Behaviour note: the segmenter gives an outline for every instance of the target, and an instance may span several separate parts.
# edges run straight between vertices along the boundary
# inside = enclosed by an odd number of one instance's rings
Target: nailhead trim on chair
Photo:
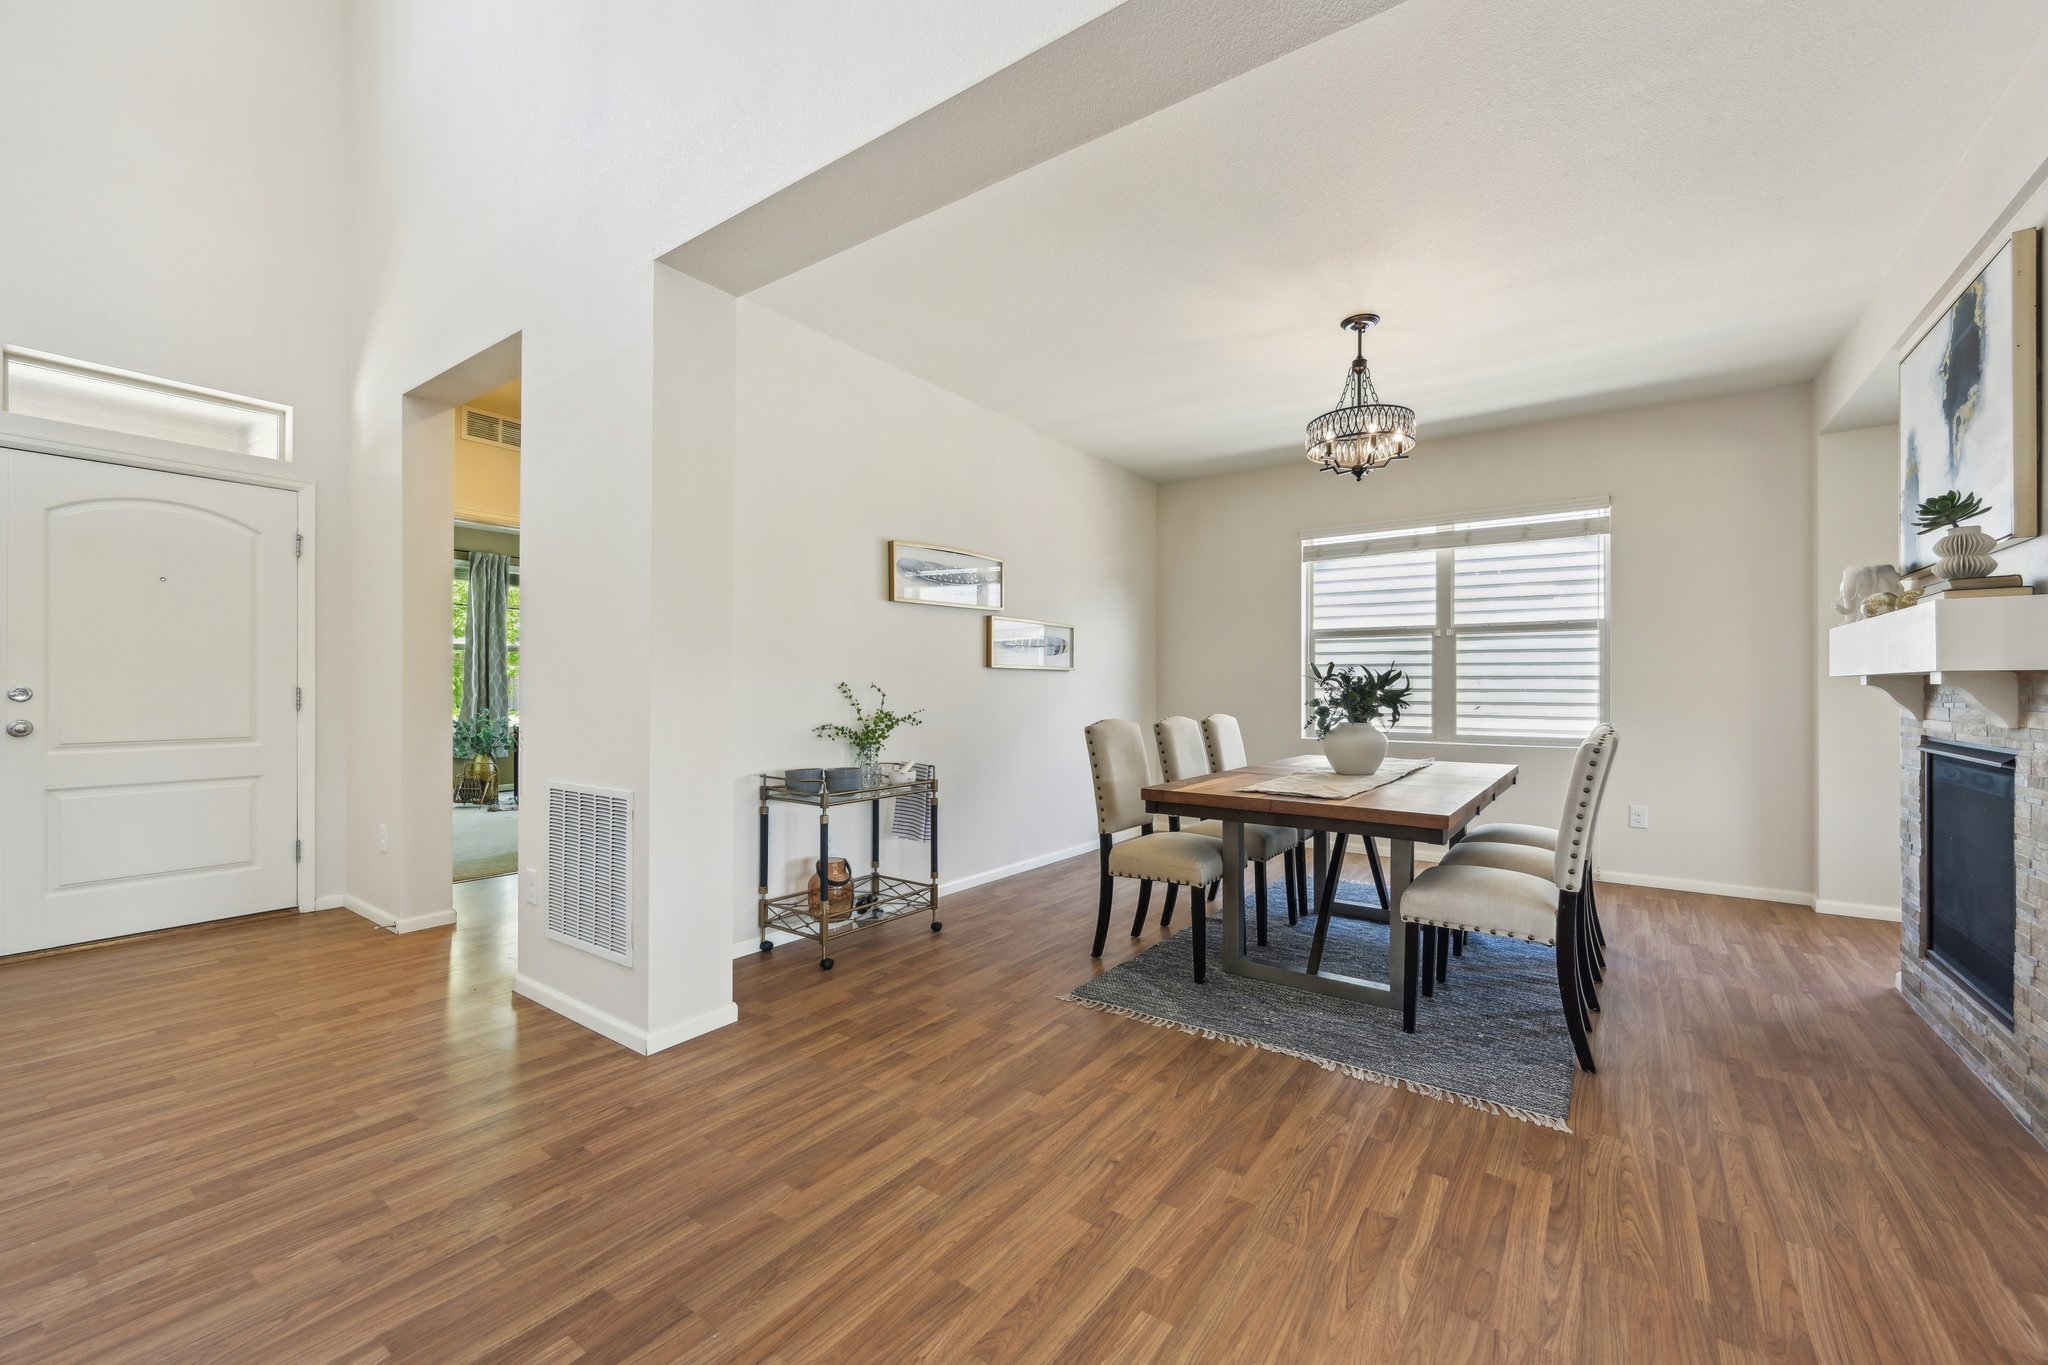
[[[1542,937],[1510,933],[1497,928],[1449,921],[1445,919],[1403,916],[1404,922],[1481,934],[1493,937],[1511,938],[1547,946],[1555,946],[1556,936]]]

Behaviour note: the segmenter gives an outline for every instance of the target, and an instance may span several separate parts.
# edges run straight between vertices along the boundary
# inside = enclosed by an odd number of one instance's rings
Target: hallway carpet
[[[517,869],[517,810],[487,811],[475,806],[458,806],[453,809],[453,882],[462,882],[514,873]]]

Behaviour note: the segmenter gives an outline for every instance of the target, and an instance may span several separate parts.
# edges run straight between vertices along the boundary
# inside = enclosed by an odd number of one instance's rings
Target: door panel
[[[35,727],[25,738],[0,735],[0,954],[17,952],[292,906],[296,902],[296,498],[289,492],[74,459],[0,451],[0,690],[27,686],[35,695],[25,703],[0,700],[0,722],[26,721]]]

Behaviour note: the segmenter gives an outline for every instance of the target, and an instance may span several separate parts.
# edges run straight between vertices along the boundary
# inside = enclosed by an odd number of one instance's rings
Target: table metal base
[[[1325,971],[1315,973],[1277,966],[1245,955],[1244,856],[1242,821],[1223,822],[1225,871],[1222,904],[1223,926],[1223,970],[1232,974],[1397,1010],[1402,1002],[1398,984],[1404,975],[1406,946],[1399,910],[1401,895],[1414,876],[1414,841],[1391,839],[1392,856],[1388,870],[1388,906],[1383,912],[1376,907],[1346,904],[1360,918],[1378,918],[1389,925],[1389,969],[1393,983],[1368,980]],[[1317,831],[1305,904],[1316,906],[1327,877],[1341,885],[1341,869],[1328,867],[1327,836]],[[1201,899],[1195,896],[1197,921],[1201,916]],[[1197,981],[1203,977],[1198,960]],[[1196,932],[1205,932],[1198,921]]]

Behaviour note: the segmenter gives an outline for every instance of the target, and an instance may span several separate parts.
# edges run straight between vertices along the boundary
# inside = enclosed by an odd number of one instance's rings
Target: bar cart
[[[759,819],[759,896],[760,952],[772,952],[771,928],[818,943],[821,970],[832,969],[831,945],[845,936],[913,915],[928,914],[931,933],[939,932],[937,775],[919,776],[915,767],[904,765],[859,790],[831,791],[816,783],[793,783],[782,773],[765,773],[761,777]],[[815,807],[818,811],[818,856],[814,888],[771,897],[768,887],[770,858],[770,805],[776,802]],[[930,856],[928,881],[885,875],[879,870],[883,800],[924,800]],[[869,807],[870,872],[835,881],[832,875],[831,822],[833,811],[866,803]]]

